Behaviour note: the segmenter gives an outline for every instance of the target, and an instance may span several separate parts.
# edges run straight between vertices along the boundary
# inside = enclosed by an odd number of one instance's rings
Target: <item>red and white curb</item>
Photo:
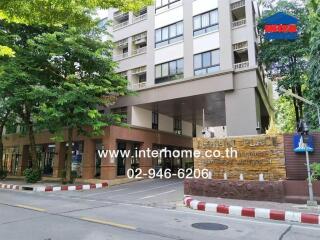
[[[251,218],[264,219],[293,222],[311,224],[315,224],[320,225],[320,215],[316,214],[303,213],[297,212],[277,210],[266,209],[260,208],[247,208],[239,206],[230,206],[221,204],[207,203],[192,199],[189,195],[184,198],[184,205],[192,209],[202,211],[224,214],[232,216],[250,217]]]
[[[83,185],[67,186],[45,186],[37,187],[17,185],[1,184],[0,182],[0,188],[4,189],[19,190],[26,190],[26,188],[28,188],[32,191],[37,192],[47,192],[66,191],[74,191],[83,190],[98,189],[108,187],[108,183],[106,182],[102,182],[104,183],[90,184]]]
[[[5,189],[18,190],[22,190],[21,186],[19,185],[5,184],[0,183],[0,189]]]

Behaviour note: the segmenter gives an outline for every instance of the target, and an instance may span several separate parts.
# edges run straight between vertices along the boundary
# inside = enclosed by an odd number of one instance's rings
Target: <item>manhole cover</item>
[[[214,223],[195,223],[191,225],[192,227],[203,230],[213,230],[217,231],[220,230],[224,230],[228,229],[228,226],[226,225]]]

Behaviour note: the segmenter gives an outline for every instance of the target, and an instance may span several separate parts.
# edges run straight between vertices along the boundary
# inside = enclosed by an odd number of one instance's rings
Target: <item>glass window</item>
[[[215,72],[219,70],[220,68],[220,54],[219,49],[215,50],[214,50],[194,55],[194,73],[196,76],[206,74]]]
[[[205,13],[207,14],[203,14],[201,17],[202,24],[202,28],[206,27],[210,25],[209,14],[210,13]]]
[[[156,32],[156,42],[158,42],[162,40],[161,35],[161,29],[157,29]]]
[[[194,29],[197,30],[195,29],[200,29],[201,27],[201,16],[198,16],[194,17]]]
[[[170,75],[175,75],[177,72],[177,62],[175,61],[173,61],[169,63],[169,71]]]
[[[198,54],[194,56],[194,68],[197,69],[202,68],[202,55],[200,54]]]
[[[182,35],[183,33],[183,22],[179,22],[178,24],[177,22],[177,35]]]
[[[177,61],[177,73],[179,74],[183,73],[184,66],[184,62],[183,59],[181,59]]]
[[[206,67],[211,66],[211,53],[209,52],[205,52],[207,53],[203,53],[202,56],[202,67]]]
[[[218,11],[216,10],[212,11],[210,13],[210,25],[214,25],[218,23]]]
[[[211,64],[212,66],[217,65],[220,63],[220,54],[219,50],[214,50],[216,51],[212,51],[211,54]]]
[[[218,29],[218,10],[216,9],[209,12],[204,13],[196,16],[195,15],[193,19],[194,25],[194,36],[195,36],[209,32],[211,32],[217,29]]]
[[[168,39],[168,27],[164,27],[166,28],[162,28],[162,40],[164,40]]]
[[[157,65],[156,68],[156,78],[161,78],[162,74],[161,76],[162,73],[161,72],[161,65]]]
[[[164,63],[166,64],[162,64],[162,77],[168,76],[169,74],[169,72],[168,63]]]
[[[176,32],[177,28],[177,25],[175,24],[170,26],[169,27],[169,37],[172,38],[176,36],[177,34],[177,30]]]

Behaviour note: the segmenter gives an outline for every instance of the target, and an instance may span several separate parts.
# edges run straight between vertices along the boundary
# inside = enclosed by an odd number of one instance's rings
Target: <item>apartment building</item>
[[[137,13],[122,13],[117,10],[111,9],[108,14],[113,23],[111,30],[115,44],[114,59],[119,64],[118,71],[128,78],[130,89],[137,91],[138,95],[123,98],[119,100],[115,107],[117,111],[127,112],[127,120],[130,125],[176,133],[191,136],[202,136],[203,125],[209,129],[212,135],[219,136],[251,135],[263,133],[268,126],[269,118],[273,111],[271,105],[272,91],[268,82],[265,78],[262,67],[258,66],[257,53],[259,39],[257,34],[256,21],[259,16],[259,11],[255,1],[248,0],[157,0],[155,5],[144,9]]]
[[[144,173],[151,168],[170,168],[174,173],[177,169],[193,167],[193,159],[176,157],[138,158],[134,155],[100,158],[98,151],[104,149],[114,150],[153,149],[161,150],[165,147],[171,151],[192,148],[192,138],[202,136],[204,128],[206,137],[246,135],[256,135],[264,132],[273,113],[271,102],[272,96],[272,89],[257,61],[257,50],[259,41],[255,20],[260,16],[255,0],[156,0],[155,6],[150,6],[135,13],[124,13],[114,9],[108,10],[108,19],[112,20],[112,25],[109,29],[114,41],[114,60],[119,63],[117,71],[127,77],[130,89],[136,91],[136,95],[123,97],[110,109],[104,110],[125,114],[125,122],[131,127],[127,128],[114,126],[104,128],[104,135],[92,138],[74,135],[73,169],[78,172],[78,176],[87,179],[111,179],[124,178],[128,169],[141,168]],[[65,168],[66,142],[53,142],[50,132],[43,132],[36,135],[38,155],[44,175],[51,177],[61,177]],[[24,169],[30,166],[28,138],[15,133],[6,135],[4,160],[9,173],[13,175],[21,175]]]

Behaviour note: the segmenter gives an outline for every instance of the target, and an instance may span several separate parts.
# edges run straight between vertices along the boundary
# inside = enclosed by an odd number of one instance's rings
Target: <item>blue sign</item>
[[[268,40],[296,40],[298,37],[298,28],[297,30],[298,19],[294,17],[281,12],[280,12],[273,15],[262,20],[262,22],[264,25],[264,31],[265,39]]]
[[[293,138],[293,140],[294,152],[299,153],[303,152],[304,153],[306,152],[306,148],[304,143],[303,142],[303,137],[299,134],[295,134]],[[310,134],[308,137],[307,150],[309,152],[314,152],[314,143],[313,138]]]

